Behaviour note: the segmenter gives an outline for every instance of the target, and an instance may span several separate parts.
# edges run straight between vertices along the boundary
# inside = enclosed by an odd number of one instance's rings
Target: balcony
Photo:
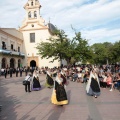
[[[16,56],[25,57],[25,54],[20,52],[7,50],[5,49],[0,49],[0,54],[4,54]]]

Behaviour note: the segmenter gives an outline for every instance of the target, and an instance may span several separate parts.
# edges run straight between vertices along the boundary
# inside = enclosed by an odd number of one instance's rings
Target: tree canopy
[[[115,63],[120,61],[120,55],[119,57],[120,51],[120,41],[113,43],[115,44],[108,42],[100,43],[96,43],[90,46],[88,44],[88,40],[82,38],[81,36],[81,32],[75,32],[75,36],[72,38],[71,39],[69,38],[68,37],[63,30],[58,30],[57,28],[54,32],[54,36],[50,37],[45,43],[44,41],[37,44],[36,49],[38,49],[38,54],[41,55],[42,58],[52,58],[52,61],[50,62],[54,62],[54,60],[60,60],[58,61],[66,60],[68,64],[74,64],[74,63],[82,61],[82,63],[84,63],[88,62],[92,64],[108,64]]]
[[[120,56],[119,58],[120,50],[120,41],[118,42],[113,43],[115,44],[108,42],[100,43],[96,43],[91,46],[91,48],[94,54],[93,55],[93,59],[91,60],[95,61],[92,63],[99,64],[112,64],[120,61]]]
[[[52,37],[47,40],[47,42],[44,42],[38,43],[36,48],[38,49],[38,54],[42,56],[42,58],[52,58],[54,59],[50,62],[54,62],[52,61],[59,59],[57,60],[62,60],[62,59],[66,60],[68,64],[70,64],[81,61],[86,61],[91,57],[90,55],[90,51],[89,47],[88,42],[87,40],[82,38],[80,32],[76,33],[75,32],[75,37],[74,37],[71,39],[69,39],[63,30],[56,30],[55,32],[55,36]]]

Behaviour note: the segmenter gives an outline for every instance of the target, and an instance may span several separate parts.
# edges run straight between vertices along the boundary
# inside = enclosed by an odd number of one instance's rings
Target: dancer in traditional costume
[[[95,70],[92,70],[90,74],[90,77],[87,84],[86,89],[87,94],[94,96],[96,99],[100,94],[100,86],[97,74],[96,74]]]
[[[32,89],[33,91],[37,91],[41,89],[41,86],[39,80],[39,75],[38,75],[36,70],[34,70],[32,83]]]
[[[45,73],[47,73],[45,86],[49,88],[52,88],[54,84],[53,78],[52,77],[52,73],[51,75],[50,70],[49,70]]]
[[[54,83],[53,94],[52,92],[51,102],[54,104],[59,105],[63,106],[62,105],[68,104],[67,96],[63,83],[63,79],[61,78],[61,74],[59,71],[59,74],[58,72],[55,80]]]

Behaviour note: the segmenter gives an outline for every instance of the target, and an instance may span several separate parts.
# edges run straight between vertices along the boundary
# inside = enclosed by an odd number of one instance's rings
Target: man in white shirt
[[[32,79],[31,74],[29,74],[25,77],[25,81],[27,81],[27,84],[25,86],[25,91],[27,92],[31,92],[30,89],[30,82]]]

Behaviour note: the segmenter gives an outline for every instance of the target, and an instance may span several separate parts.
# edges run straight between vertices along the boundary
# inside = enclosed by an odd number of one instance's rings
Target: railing
[[[0,53],[4,54],[13,55],[20,56],[24,57],[26,55],[24,53],[13,51],[8,50],[0,49]]]

